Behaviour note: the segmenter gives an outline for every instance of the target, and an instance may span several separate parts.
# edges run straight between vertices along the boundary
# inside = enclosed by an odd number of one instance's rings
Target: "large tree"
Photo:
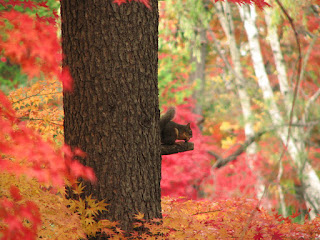
[[[123,229],[128,230],[132,229],[133,215],[139,212],[145,213],[145,219],[161,218],[160,191],[161,167],[159,124],[158,82],[157,78],[158,30],[158,1],[150,0],[150,9],[140,3],[135,2],[119,5],[110,0],[81,1],[69,0],[61,0],[63,63],[65,68],[69,68],[74,81],[73,93],[64,93],[64,108],[65,116],[64,121],[65,143],[82,149],[87,155],[81,162],[93,168],[98,180],[96,185],[86,184],[85,194],[90,194],[99,199],[105,199],[109,205],[108,211],[102,217],[120,222]]]

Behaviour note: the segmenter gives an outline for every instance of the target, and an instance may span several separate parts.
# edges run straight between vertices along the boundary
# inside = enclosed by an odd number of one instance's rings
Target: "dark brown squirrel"
[[[185,142],[188,142],[192,136],[192,131],[189,123],[185,125],[178,124],[172,121],[175,115],[175,109],[173,108],[169,108],[167,112],[163,115],[160,118],[161,141],[162,144],[170,145],[174,144],[176,140],[185,140]]]

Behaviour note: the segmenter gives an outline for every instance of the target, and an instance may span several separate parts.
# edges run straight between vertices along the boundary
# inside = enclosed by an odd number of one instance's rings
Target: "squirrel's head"
[[[189,122],[186,126],[185,132],[183,132],[183,138],[185,141],[189,141],[192,137],[192,132],[191,127]]]
[[[186,126],[187,126],[187,130],[188,134],[192,137],[192,132],[191,127],[189,122]]]

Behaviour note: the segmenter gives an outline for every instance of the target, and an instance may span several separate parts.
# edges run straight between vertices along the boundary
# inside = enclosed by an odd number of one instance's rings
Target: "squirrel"
[[[185,142],[188,142],[192,136],[192,131],[189,123],[185,125],[178,124],[172,121],[175,115],[175,109],[173,108],[169,108],[167,112],[163,115],[160,118],[161,141],[162,144],[170,145],[174,144],[176,140],[185,140]]]

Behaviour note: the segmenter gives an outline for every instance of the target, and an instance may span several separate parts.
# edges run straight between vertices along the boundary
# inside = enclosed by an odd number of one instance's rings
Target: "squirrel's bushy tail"
[[[160,117],[160,129],[162,130],[166,125],[168,123],[174,118],[175,114],[175,108],[172,108],[172,107],[168,109],[167,112]]]

